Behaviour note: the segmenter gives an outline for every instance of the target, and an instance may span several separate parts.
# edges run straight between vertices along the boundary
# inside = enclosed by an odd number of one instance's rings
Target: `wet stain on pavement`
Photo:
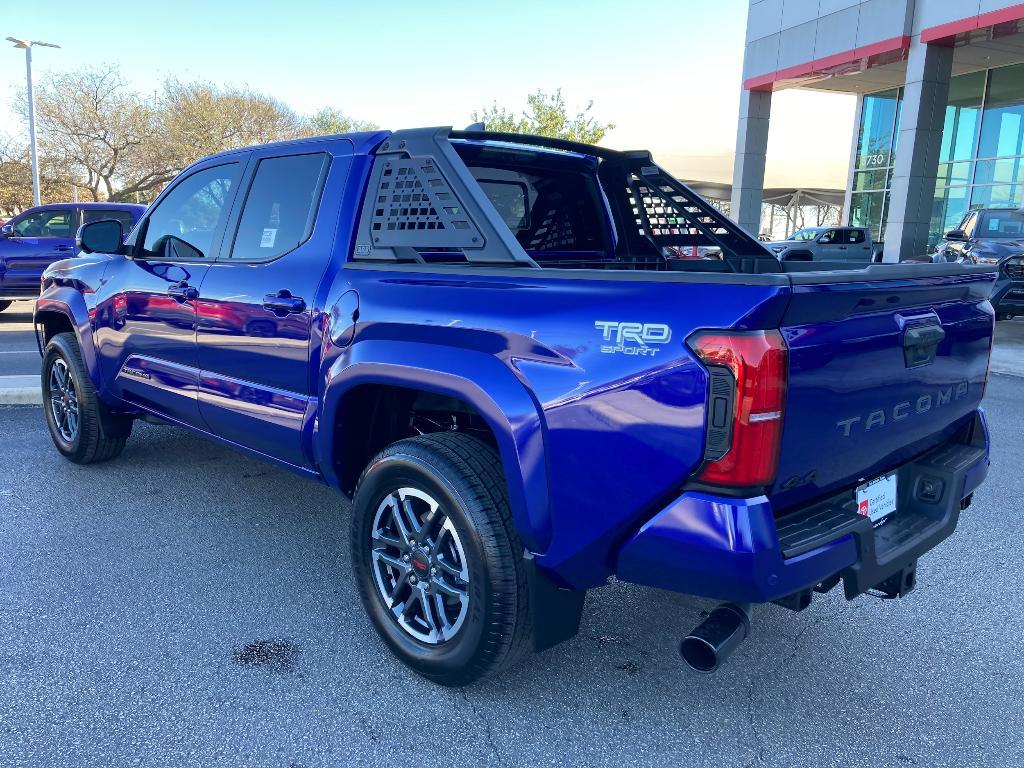
[[[287,640],[281,639],[259,640],[249,643],[234,651],[233,660],[236,665],[245,668],[259,668],[276,673],[289,673],[294,671],[300,651],[299,647]]]

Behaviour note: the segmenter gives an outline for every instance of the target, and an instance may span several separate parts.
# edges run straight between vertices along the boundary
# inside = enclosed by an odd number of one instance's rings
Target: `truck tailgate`
[[[970,419],[984,395],[993,328],[993,310],[988,300],[996,274],[983,268],[926,264],[909,266],[881,266],[855,272],[793,274],[793,295],[781,325],[789,350],[789,377],[778,471],[770,496],[780,515],[793,506],[825,494],[860,484],[938,445]]]

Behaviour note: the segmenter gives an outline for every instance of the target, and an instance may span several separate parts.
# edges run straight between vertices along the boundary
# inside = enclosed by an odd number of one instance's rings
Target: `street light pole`
[[[36,140],[34,113],[34,95],[31,66],[32,46],[28,44],[25,48],[26,62],[26,75],[27,89],[31,163],[34,206],[39,206],[41,202]]]
[[[39,41],[26,40],[10,37],[5,38],[14,44],[16,48],[24,49],[26,57],[26,73],[30,143],[30,151],[34,206],[39,206],[41,202],[36,140],[34,108],[34,95],[31,64],[32,60],[32,47],[37,46],[57,48],[61,46]]]

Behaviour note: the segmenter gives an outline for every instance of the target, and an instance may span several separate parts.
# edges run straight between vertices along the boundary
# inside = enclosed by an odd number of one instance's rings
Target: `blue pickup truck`
[[[918,559],[950,535],[988,469],[988,434],[982,410],[993,330],[992,267],[957,264],[884,265],[821,273],[805,262],[786,264],[639,151],[624,152],[540,137],[438,128],[326,137],[243,149],[204,159],[179,174],[125,239],[120,221],[96,221],[79,230],[80,256],[48,267],[35,312],[46,420],[57,451],[81,465],[121,454],[135,419],[176,424],[335,488],[351,499],[351,556],[361,599],[373,625],[398,658],[432,681],[459,686],[509,666],[527,650],[543,650],[576,634],[587,590],[617,579],[722,601],[679,645],[694,670],[714,671],[750,630],[750,605],[772,603],[796,611],[841,583],[847,599],[868,592],[896,598],[913,589]],[[677,259],[672,252],[717,248],[721,259]]]
[[[120,203],[67,203],[46,205],[27,209],[0,227],[0,312],[8,308],[13,300],[30,299],[38,295],[42,273],[49,264],[67,258],[75,253],[75,234],[81,225],[100,220],[115,219],[121,222],[127,233],[143,215],[146,206]]]

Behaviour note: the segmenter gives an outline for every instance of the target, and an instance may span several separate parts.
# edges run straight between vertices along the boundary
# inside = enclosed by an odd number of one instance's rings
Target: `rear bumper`
[[[981,483],[988,472],[988,431],[981,408],[957,438],[894,470],[898,473],[898,508],[879,528],[872,528],[869,519],[856,514],[852,489],[776,519],[767,496],[744,499],[727,498],[699,492],[686,492],[654,517],[623,545],[617,557],[616,574],[621,580],[722,600],[767,603],[842,579],[849,599],[912,567],[917,558],[954,533],[962,503]]]

